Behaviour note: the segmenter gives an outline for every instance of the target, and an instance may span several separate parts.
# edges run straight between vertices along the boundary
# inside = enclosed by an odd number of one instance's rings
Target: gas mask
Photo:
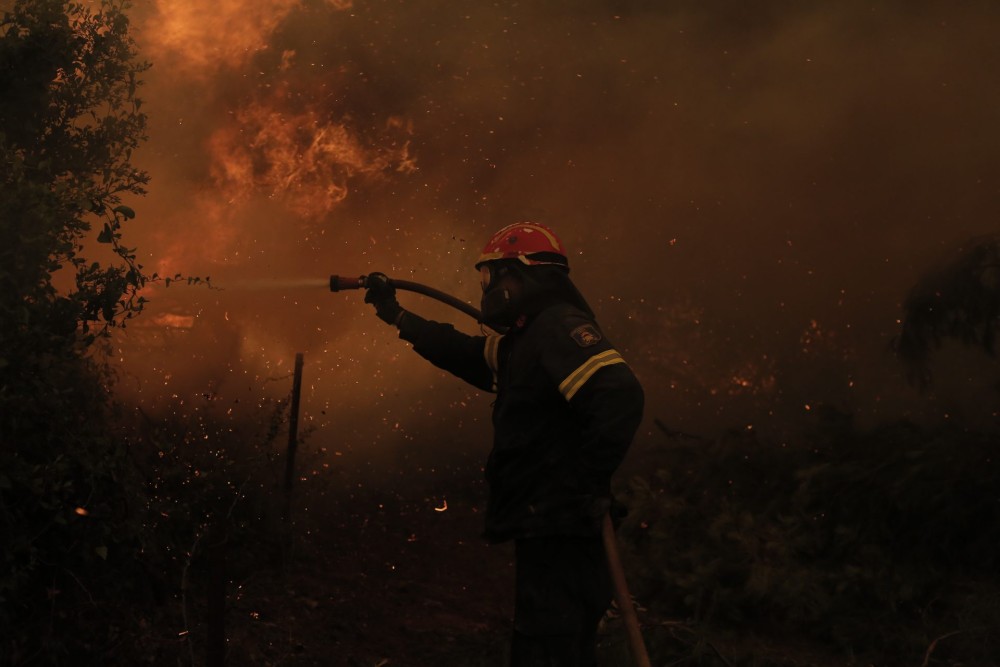
[[[516,326],[521,318],[530,318],[550,305],[559,302],[574,303],[587,312],[591,311],[568,278],[566,267],[552,266],[527,266],[516,260],[499,260],[480,264],[483,293],[481,304],[483,323],[498,331]]]
[[[493,329],[502,330],[513,326],[520,314],[517,307],[521,289],[521,280],[514,267],[503,262],[490,262],[480,266],[482,292],[481,307],[483,323]]]

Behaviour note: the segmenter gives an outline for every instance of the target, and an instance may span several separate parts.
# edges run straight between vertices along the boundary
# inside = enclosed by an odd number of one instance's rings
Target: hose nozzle
[[[335,275],[330,275],[330,292],[337,292],[347,290],[360,289],[366,287],[367,276],[361,276],[357,278],[346,278]]]

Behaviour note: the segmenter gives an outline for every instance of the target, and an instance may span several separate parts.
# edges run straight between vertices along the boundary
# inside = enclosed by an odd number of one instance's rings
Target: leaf
[[[113,210],[114,212],[119,213],[123,216],[128,219],[134,219],[136,214],[132,208],[122,205],[118,205]]]
[[[113,238],[113,234],[111,228],[106,222],[102,231],[99,235],[97,239],[98,243],[111,243]]]
[[[106,546],[102,545],[94,549],[95,553],[103,560],[107,560],[108,550]]]

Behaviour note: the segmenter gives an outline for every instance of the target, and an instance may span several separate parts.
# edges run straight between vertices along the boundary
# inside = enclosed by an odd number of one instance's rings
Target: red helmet
[[[537,223],[523,222],[506,226],[493,235],[484,248],[475,266],[479,268],[483,263],[504,259],[517,259],[527,265],[553,264],[568,267],[568,260],[563,245],[553,232],[545,226]]]

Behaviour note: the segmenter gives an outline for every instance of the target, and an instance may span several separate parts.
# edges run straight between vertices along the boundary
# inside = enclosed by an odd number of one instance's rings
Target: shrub
[[[749,432],[736,432],[714,441],[671,439],[658,454],[658,472],[632,480],[626,493],[630,511],[621,531],[638,578],[635,588],[659,613],[683,615],[704,626],[803,633],[844,652],[881,651],[893,656],[922,654],[945,618],[954,622],[970,605],[961,582],[991,582],[1000,562],[1000,489],[995,436],[948,427],[924,429],[902,422],[859,434],[838,418],[800,442],[789,444],[766,443]],[[976,626],[1000,626],[1000,611],[993,609]]]

